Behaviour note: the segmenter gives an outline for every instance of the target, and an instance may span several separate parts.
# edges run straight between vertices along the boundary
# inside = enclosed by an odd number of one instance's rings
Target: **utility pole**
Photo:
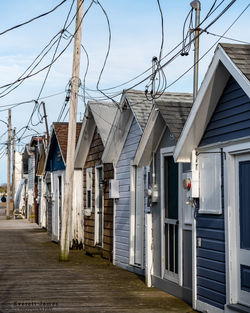
[[[45,102],[41,102],[41,103],[43,106],[44,115],[45,121],[46,131],[47,137],[46,142],[47,140],[47,148],[49,144],[49,133],[47,119],[46,110],[45,106]]]
[[[76,122],[78,99],[79,78],[81,49],[82,27],[83,1],[77,0],[76,28],[75,34],[74,45],[73,65],[72,72],[72,87],[70,97],[70,111],[69,116],[68,135],[67,154],[64,195],[63,209],[62,220],[61,237],[60,244],[60,257],[59,257],[61,261],[67,261],[69,256],[69,240],[70,224],[72,212],[73,185],[74,177],[74,163],[75,155],[76,133]]]
[[[193,103],[195,100],[197,95],[198,89],[198,78],[199,58],[199,36],[200,28],[199,30],[200,20],[200,12],[201,8],[200,1],[196,0],[194,2],[193,0],[190,4],[193,9],[195,9],[196,16],[195,17],[195,35],[194,52],[194,69],[193,88]]]
[[[12,142],[12,198],[14,202],[15,192],[15,165],[16,149],[15,140],[16,130],[14,127],[13,131]],[[14,206],[13,208],[15,209]]]
[[[11,156],[11,111],[9,108],[8,113],[8,135],[7,152],[7,189],[7,204],[6,215],[6,219],[10,219],[10,174]]]

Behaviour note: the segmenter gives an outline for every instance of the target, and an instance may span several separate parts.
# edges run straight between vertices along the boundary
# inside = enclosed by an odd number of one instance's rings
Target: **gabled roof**
[[[151,161],[152,157],[152,153],[156,150],[159,143],[166,128],[168,127],[175,140],[174,144],[176,143],[180,135],[185,123],[192,106],[193,98],[191,94],[185,93],[175,93],[169,92],[163,94],[159,99],[155,100],[155,104],[152,110],[143,134],[134,159],[134,164],[140,166],[144,166],[148,165]]]
[[[117,109],[112,103],[102,102],[97,102],[89,101],[87,105],[85,113],[82,127],[76,149],[75,162],[75,168],[81,168],[84,166],[89,150],[96,127],[97,127],[99,133],[104,147],[105,147],[110,130],[113,124],[114,118],[116,114]]]
[[[147,100],[146,96],[144,91],[134,90],[124,90],[120,102],[120,110],[117,110],[113,125],[108,138],[106,146],[104,150],[102,159],[104,163],[112,163],[116,165],[130,129],[134,117],[137,122],[142,133],[146,126],[150,113],[152,109],[152,101]]]
[[[66,165],[67,155],[67,148],[68,130],[68,123],[58,122],[54,122],[52,126],[52,135],[53,133],[53,129],[57,139],[62,155],[64,162]],[[76,145],[78,140],[82,124],[83,123],[76,123]]]
[[[246,78],[250,81],[250,45],[237,44],[221,43],[220,45],[229,57],[231,60],[238,68]]]
[[[93,116],[104,146],[105,146],[110,130],[112,126],[117,109],[114,105],[115,104],[104,102],[100,102],[88,101],[88,106]]]
[[[130,89],[132,90],[125,90],[123,91],[123,95],[121,101],[121,107],[126,99],[128,103],[135,116],[136,119],[142,131],[144,130],[150,113],[152,108],[152,101],[147,100],[146,96],[145,95],[145,91],[136,90]]]
[[[177,143],[185,123],[192,107],[193,102],[193,98],[192,94],[186,93],[164,93],[159,99],[155,101],[156,105],[159,109],[161,114],[167,125],[174,137]]]
[[[175,160],[179,162],[190,162],[192,151],[197,147],[210,120],[220,97],[231,75],[234,78],[246,94],[250,97],[250,83],[249,79],[250,67],[250,45],[224,44],[218,44],[215,54],[206,74],[186,123],[175,149],[174,156]]]
[[[54,122],[52,125],[49,143],[44,164],[44,171],[45,171],[50,153],[51,148],[56,140],[57,140],[58,144],[63,160],[63,161],[66,166],[67,152],[67,147],[68,127],[68,123],[60,122]],[[76,123],[76,145],[78,140],[80,131],[81,129],[82,123]]]

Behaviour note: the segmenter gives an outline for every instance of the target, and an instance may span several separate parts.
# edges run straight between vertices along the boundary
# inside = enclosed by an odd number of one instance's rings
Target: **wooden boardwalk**
[[[106,313],[110,312],[125,313],[139,313],[194,312],[186,303],[154,288],[147,288],[142,280],[137,276],[114,266],[107,261],[97,257],[93,258],[85,255],[83,251],[70,251],[70,261],[65,263],[58,262],[58,245],[50,241],[46,232],[35,225],[24,220],[8,221],[1,218],[0,223],[0,313],[23,312],[71,312]]]

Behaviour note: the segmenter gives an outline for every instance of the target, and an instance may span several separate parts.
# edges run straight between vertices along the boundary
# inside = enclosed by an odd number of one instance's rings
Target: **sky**
[[[31,100],[45,101],[49,126],[57,119],[66,97],[65,91],[71,76],[72,66],[73,41],[52,66],[41,94],[38,99],[47,71],[45,70],[25,80],[21,85],[7,94],[3,85],[13,83],[29,66],[57,33],[62,30],[73,0],[68,0],[50,14],[21,27],[0,35],[0,114],[0,151],[0,184],[6,182],[7,172],[6,144],[7,139],[6,124],[8,117],[7,109],[12,107],[12,128],[16,127],[17,139],[21,136],[33,110],[34,104]],[[151,61],[153,56],[159,56],[162,38],[161,18],[157,0],[99,0],[108,16],[111,29],[111,39],[109,56],[100,81],[100,89],[112,88],[132,79],[148,69],[147,73],[132,81],[120,87],[108,90],[107,93],[118,94],[124,89],[130,88],[151,73]],[[104,97],[98,92],[87,89],[96,90],[96,86],[107,52],[109,41],[109,33],[106,17],[97,1],[84,0],[84,13],[92,2],[92,5],[83,20],[82,29],[82,44],[89,55],[89,66],[85,82],[87,92],[86,97],[86,103],[90,98],[99,100]],[[172,1],[160,0],[163,15],[164,41],[162,56],[166,55],[177,45],[182,42],[184,22],[190,10],[190,1],[184,0]],[[38,1],[30,0],[0,1],[1,22],[0,27],[0,33],[7,29],[48,11],[57,5],[63,0],[48,0]],[[237,43],[236,40],[250,42],[249,34],[250,24],[250,7],[244,13],[225,35],[233,40],[218,37],[211,34],[203,33],[200,38],[200,56],[205,55],[199,63],[199,86],[202,81],[213,56],[217,41]],[[194,46],[192,45],[188,56],[183,57],[178,54],[174,61],[165,66],[164,70],[167,80],[167,91],[182,92],[193,92],[193,69],[175,83],[171,84],[193,65],[193,54]],[[229,10],[209,28],[208,32],[221,36],[247,6],[250,2],[246,0],[236,0]],[[31,136],[37,133],[45,134],[45,122],[39,123],[42,111],[34,113],[30,126],[30,130],[26,130],[21,140],[17,142],[17,151],[22,151],[25,144],[29,143]],[[201,28],[208,26],[230,2],[230,0],[217,0],[215,7],[222,2],[218,9],[202,24]],[[57,53],[58,55],[68,45],[75,26],[74,21],[62,37]],[[215,0],[201,0],[201,21],[205,18]],[[55,44],[35,70],[41,69],[51,63],[56,46]],[[80,87],[77,119],[82,119],[85,108],[83,97],[83,89]],[[87,64],[86,55],[82,49],[80,79],[83,85]],[[76,10],[76,1],[74,1],[69,21],[74,17]],[[150,80],[147,80],[135,88],[143,90]],[[177,49],[163,60],[162,64],[180,50]],[[27,103],[13,107],[9,105],[25,102]],[[67,115],[64,121],[68,121]]]

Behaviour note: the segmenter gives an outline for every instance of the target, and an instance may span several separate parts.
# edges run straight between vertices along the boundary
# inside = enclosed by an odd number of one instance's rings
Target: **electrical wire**
[[[28,24],[36,20],[49,14],[53,12],[68,0],[64,0],[60,2],[57,6],[50,10],[31,19],[27,21],[17,25],[5,30],[5,31],[0,32],[0,36],[8,32],[23,26]]]
[[[229,37],[226,37],[222,35],[216,34],[211,32],[205,31],[206,34],[218,37],[221,39],[223,39],[221,38],[237,42],[244,44],[250,44],[250,42],[248,42],[244,41]]]
[[[161,20],[161,43],[159,55],[159,63],[162,57],[163,48],[164,44],[164,21],[163,14],[160,2],[160,0],[157,0],[157,2],[160,14]]]
[[[51,65],[49,66],[45,77],[41,88],[38,95],[37,100],[38,101],[41,95],[44,88],[46,82],[48,78],[52,65],[52,64],[54,60],[60,44],[63,34],[63,32],[62,31],[58,40],[57,45],[53,54],[51,62]],[[72,0],[72,2],[68,13],[62,29],[64,30],[66,27],[66,25],[70,16],[75,0]]]
[[[54,59],[50,64],[41,69],[35,73],[32,74],[28,76],[26,76],[26,78],[31,77],[35,75],[39,72],[40,72],[56,62],[56,61],[63,53],[71,43],[74,37],[81,25],[84,18],[93,4],[94,2],[94,0],[92,0],[92,1],[85,12],[84,13],[80,21],[79,25],[75,31],[74,34],[75,35],[71,37],[68,44],[66,46]],[[37,109],[38,107],[36,103],[33,110],[33,111],[28,121],[27,126],[28,126],[32,119],[34,113]],[[20,140],[22,140],[21,139],[25,133],[27,129],[27,127],[25,127],[23,132],[21,136],[17,139]],[[84,0],[81,3],[82,6]],[[78,9],[79,11],[79,8]]]
[[[244,13],[249,7],[250,6],[250,2],[243,10],[239,15],[230,25],[224,32],[221,36],[206,52],[199,58],[198,62],[200,62],[214,47],[214,46],[218,44],[218,43],[224,36],[233,26]],[[168,84],[167,89],[177,82],[178,81],[190,71],[196,64],[196,63],[189,68],[173,82],[169,85]]]
[[[195,41],[199,36],[200,36],[209,28],[223,15],[224,15],[235,2],[237,0],[233,0],[226,6],[228,7],[224,8],[222,12],[220,12],[218,16],[203,29],[201,30],[199,34],[194,37],[191,42]],[[165,67],[176,59],[180,54],[182,50],[182,49],[177,52],[177,53],[164,63],[161,67]],[[151,78],[151,74],[149,75],[140,81],[131,86],[130,88],[126,89],[127,90],[131,89],[136,87],[147,80]]]
[[[102,11],[105,16],[107,22],[108,28],[108,46],[104,61],[103,65],[100,72],[97,82],[96,87],[97,90],[110,100],[119,108],[119,103],[117,102],[112,98],[107,95],[104,91],[99,88],[100,81],[106,65],[107,61],[107,60],[109,56],[111,45],[111,27],[108,15],[106,11],[99,1],[97,0],[95,3],[99,5]]]
[[[35,72],[15,81],[11,83],[10,83],[0,86],[0,89],[3,88],[7,87],[13,84],[13,83],[17,83],[19,82],[27,79],[34,76],[47,69],[58,60],[67,49],[71,43],[83,20],[86,15],[93,4],[94,2],[94,0],[92,0],[92,1],[87,9],[83,15],[83,16],[79,24],[79,26],[75,31],[74,36],[70,39],[68,43],[64,48],[51,63],[43,67]]]

